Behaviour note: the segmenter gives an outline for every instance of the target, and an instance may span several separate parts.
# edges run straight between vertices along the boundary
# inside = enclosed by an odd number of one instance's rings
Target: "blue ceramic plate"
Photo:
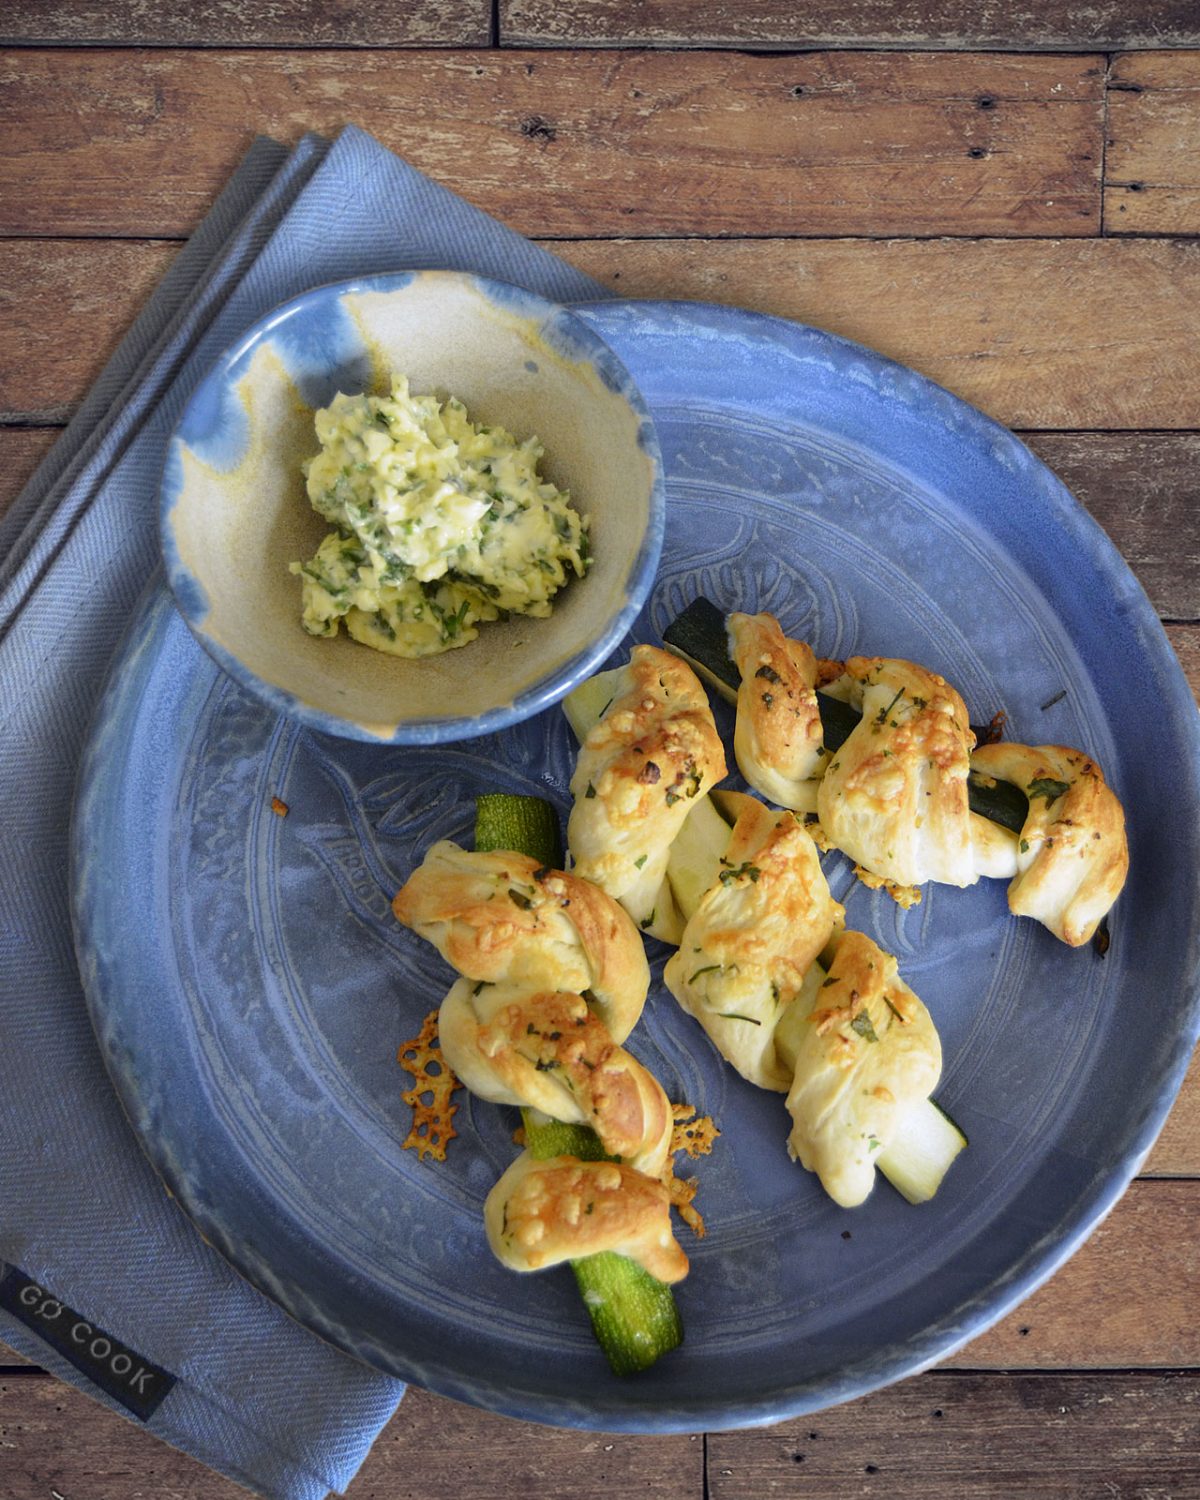
[[[653,1371],[624,1383],[608,1375],[566,1272],[517,1279],[492,1260],[480,1226],[483,1197],[513,1155],[513,1113],[466,1098],[448,1163],[435,1167],[400,1149],[410,1122],[395,1052],[449,987],[450,970],[390,917],[389,898],[436,838],[470,839],[474,794],[497,789],[546,793],[565,811],[572,742],[559,710],[482,739],[434,749],[383,747],[324,738],[249,698],[199,650],[163,592],[142,605],[97,722],[76,810],[74,896],[80,958],[94,1018],[116,1085],[154,1163],[200,1230],[239,1270],[304,1323],[363,1360],[447,1395],[544,1422],[622,1430],[700,1430],[769,1421],[849,1398],[945,1356],[1024,1298],[1080,1244],[1135,1173],[1177,1090],[1197,1032],[1198,917],[1196,887],[1200,759],[1195,709],[1151,607],[1118,555],[1054,477],[1011,435],[929,382],[852,344],[775,320],[705,306],[608,304],[586,312],[649,399],[666,458],[670,511],[660,576],[632,637],[656,641],[672,615],[699,591],[726,607],[771,610],[824,656],[880,652],[922,660],[960,687],[976,722],[1004,709],[1013,739],[1078,745],[1097,755],[1129,812],[1132,866],[1107,958],[1063,947],[1038,925],[1009,918],[1002,883],[934,889],[909,913],[853,883],[840,856],[827,869],[850,920],[890,948],[939,1023],[947,1065],[938,1096],[972,1141],[933,1203],[913,1209],[882,1181],[862,1209],[840,1211],[786,1154],[783,1100],[749,1087],[723,1066],[700,1031],[657,986],[632,1045],[675,1097],[715,1116],[723,1135],[699,1170],[707,1239],[684,1237],[693,1269],[679,1291],[687,1342]]]

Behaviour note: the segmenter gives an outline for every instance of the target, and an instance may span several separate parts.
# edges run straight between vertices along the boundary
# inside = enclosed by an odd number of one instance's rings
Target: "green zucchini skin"
[[[512,850],[526,854],[553,869],[563,868],[563,849],[558,814],[552,805],[543,799],[520,795],[499,793],[486,793],[476,796],[475,845],[477,851]]]
[[[580,1294],[591,1317],[594,1333],[615,1375],[628,1376],[648,1368],[683,1342],[683,1326],[672,1288],[656,1279],[638,1263],[616,1252],[602,1252],[570,1262]],[[521,1111],[527,1149],[540,1160],[568,1154],[583,1160],[618,1160],[605,1153],[594,1131],[588,1127],[549,1120],[526,1108]]]
[[[664,630],[663,639],[668,647],[693,661],[709,676],[736,694],[741,677],[729,655],[725,615],[710,600],[699,596]],[[982,777],[971,770],[968,775],[968,801],[970,810],[1019,835],[1028,816],[1028,798],[1018,785]],[[861,719],[861,715],[845,702],[818,691],[816,695],[827,750],[833,752],[840,748]],[[985,739],[986,730],[973,726],[978,741]]]
[[[594,1334],[616,1376],[630,1376],[649,1367],[683,1341],[682,1322],[672,1288],[651,1275],[638,1262],[612,1251],[570,1261],[581,1297],[589,1313]],[[491,793],[476,797],[475,842],[477,850],[512,849],[558,868],[562,865],[562,845],[558,816],[552,805],[543,799],[515,794]],[[584,1160],[609,1160],[592,1128],[545,1119],[524,1108],[522,1114],[528,1150],[540,1160],[567,1153]]]

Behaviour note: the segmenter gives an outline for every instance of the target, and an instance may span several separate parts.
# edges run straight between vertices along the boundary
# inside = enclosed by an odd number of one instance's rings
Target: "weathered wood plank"
[[[1200,620],[1200,507],[1197,503],[1197,475],[1200,471],[1200,434],[1094,433],[1029,434],[1028,444],[1061,479],[1106,530],[1142,584],[1162,617],[1179,620]]]
[[[1200,625],[1172,625],[1167,627],[1167,635],[1179,659],[1199,704],[1200,702]],[[1196,1139],[1200,1144],[1200,1123],[1196,1127]],[[1200,1149],[1194,1159],[1200,1163]],[[1200,1122],[1200,1109],[1197,1110],[1197,1117]],[[1200,1088],[1196,1091],[1200,1098]]]
[[[1200,1056],[1195,1056],[1170,1114],[1144,1168],[1144,1175],[1152,1177],[1200,1177]],[[1168,636],[1181,660],[1199,707],[1200,703],[1200,626],[1168,626]]]
[[[1084,1246],[1046,1284],[998,1324],[953,1356],[947,1364],[972,1369],[1059,1368],[1127,1368],[1200,1366],[1200,1329],[1193,1313],[1200,1290],[1200,1181],[1136,1181]]]
[[[805,1484],[799,1494],[826,1494],[818,1485],[849,1476],[846,1438],[859,1433],[858,1463],[889,1474],[892,1494],[938,1497],[1093,1494],[1092,1490],[1037,1488],[1071,1475],[1071,1484],[1082,1485],[1089,1472],[1118,1473],[1135,1427],[1141,1432],[1136,1461],[1155,1473],[1180,1451],[1178,1421],[1194,1421],[1196,1375],[1177,1410],[1175,1378],[1131,1377],[1127,1370],[1200,1364],[1200,1334],[1192,1313],[1200,1287],[1200,1241],[1196,1234],[1200,1183],[1138,1181],[1080,1253],[1025,1305],[949,1362],[957,1370],[1053,1370],[1110,1367],[1123,1373],[1108,1377],[927,1376],[836,1411],[755,1434],[725,1434],[709,1439],[709,1493],[728,1497],[791,1493],[779,1483]],[[568,1499],[634,1491],[664,1500],[700,1500],[700,1449],[695,1438],[648,1439],[563,1433],[519,1424],[413,1391],[375,1447],[350,1495],[394,1494],[396,1484],[424,1500],[482,1500],[509,1493]],[[128,1494],[114,1486],[133,1469],[152,1493],[198,1500],[225,1500],[226,1490],[202,1469],[59,1383],[25,1373],[0,1380],[0,1427],[12,1500],[41,1500],[47,1486],[68,1497],[85,1487],[94,1500]],[[961,1452],[944,1451],[945,1467],[926,1475],[932,1489],[894,1487],[917,1484],[920,1457],[891,1445],[873,1452],[879,1437],[909,1429],[913,1412],[946,1425],[921,1429]],[[958,1488],[973,1444],[991,1448],[1001,1430],[1014,1437],[1013,1449],[982,1471],[994,1485],[1012,1468],[1014,1490]],[[758,1444],[767,1438],[804,1453],[805,1470],[761,1471],[775,1449]],[[1118,1409],[1105,1429],[1098,1424],[1104,1408],[1134,1400],[1129,1422]],[[1025,1414],[1018,1439],[1005,1412],[1015,1399]],[[876,1427],[861,1409],[881,1401],[887,1409]],[[68,1427],[72,1445],[59,1442]]]
[[[502,1497],[535,1496],[537,1500],[590,1500],[635,1493],[651,1500],[702,1500],[704,1446],[700,1436],[652,1437],[566,1431],[533,1426],[471,1409],[412,1388],[347,1492],[350,1499],[498,1500]],[[245,1491],[70,1388],[49,1378],[19,1377],[0,1382],[0,1470],[5,1500],[47,1500],[53,1490],[68,1500],[132,1500],[151,1495],[157,1500],[245,1500]]]
[[[0,240],[0,420],[31,420],[43,423],[63,423],[88,389],[179,249],[178,244],[145,242],[45,242]]]
[[[1200,51],[1125,56],[1115,59],[1110,72],[1108,99],[1108,137],[1105,164],[1104,213],[1108,233],[1200,234]]]
[[[839,47],[1001,48],[1015,50],[1114,50],[1139,47],[1191,46],[1200,44],[1200,17],[1192,0],[1043,0],[884,0],[760,0],[732,5],[726,0],[501,0],[499,18],[502,46],[603,46],[782,48]]]
[[[1133,1376],[1080,1374],[967,1376],[939,1372],[925,1375],[832,1410],[764,1429],[713,1435],[708,1439],[708,1494],[712,1500],[762,1500],[795,1496],[804,1500],[845,1500],[849,1495],[896,1500],[1158,1500],[1195,1500],[1200,1494],[1200,1376],[1190,1373]]]
[[[1030,445],[1060,476],[1102,524],[1145,587],[1160,614],[1170,618],[1200,618],[1200,525],[1196,523],[1193,496],[1194,475],[1200,468],[1200,434],[1027,434]],[[54,428],[0,428],[0,516],[22,487],[59,432]],[[1200,1148],[1194,1163],[1200,1174]],[[1195,1089],[1200,1102],[1200,1079]]]
[[[1049,1282],[1001,1322],[950,1358],[948,1366],[973,1369],[1132,1368],[1200,1367],[1200,1328],[1193,1314],[1200,1291],[1200,1180],[1136,1180],[1105,1222]],[[0,1345],[0,1365],[6,1352]]]
[[[930,375],[1015,429],[1200,429],[1200,383],[1195,378],[1195,352],[1200,336],[1200,244],[1186,241],[925,241],[570,241],[550,246],[624,296],[713,299],[820,325],[866,343]],[[57,421],[79,400],[109,349],[168,264],[170,245],[74,241],[0,241],[0,420]],[[1185,505],[1191,448],[1158,448],[1164,456],[1136,480],[1139,447],[1132,439],[1123,466],[1147,506],[1158,505],[1179,476]]]
[[[332,133],[352,117],[411,162],[523,232],[540,235],[1094,234],[1099,225],[1104,62],[1097,56],[1050,56],[818,53],[787,57],[708,52],[204,52],[16,49],[0,56],[0,235],[174,235],[187,234],[258,130],[290,141],[307,128]]]
[[[872,346],[920,370],[1014,428],[1188,429],[1200,427],[1200,384],[1195,377],[1195,353],[1200,325],[1200,244],[1184,240],[1055,242],[981,241],[966,245],[950,241],[588,241],[557,246],[567,259],[627,297],[697,299],[742,305],[820,326]]]
[[[95,0],[6,0],[0,20],[0,45],[35,44],[217,47],[221,46],[358,47],[487,46],[491,38],[491,0],[439,0],[418,4],[396,4],[383,0],[266,0],[247,5],[231,5],[222,0],[119,0],[115,3],[99,3]]]
[[[706,1463],[700,1438],[628,1438],[556,1431],[500,1420],[412,1389],[347,1492],[350,1500],[402,1496],[433,1500],[496,1500],[528,1494],[543,1500],[599,1500],[615,1494],[645,1494],[657,1500],[763,1500],[767,1496],[825,1500],[878,1495],[900,1500],[1089,1500],[1112,1496],[1136,1500],[1195,1500],[1200,1493],[1200,1376],[1194,1373],[975,1373],[936,1371],[826,1411],[760,1429],[712,1434]],[[245,1492],[79,1394],[48,1379],[34,1378],[0,1384],[0,1441],[5,1442],[6,1500],[45,1500],[50,1492],[106,1500],[153,1494],[163,1500],[243,1500]]]
[[[1195,503],[1195,474],[1200,471],[1200,433],[1032,433],[1024,435],[1030,446],[1057,473],[1105,529],[1145,588],[1160,615],[1171,620],[1200,620],[1200,526]],[[54,428],[0,428],[0,515],[18,492],[58,434]],[[1200,1174],[1200,1152],[1195,1167]]]

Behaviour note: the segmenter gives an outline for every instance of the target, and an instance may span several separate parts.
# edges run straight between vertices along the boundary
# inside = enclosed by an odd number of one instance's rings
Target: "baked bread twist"
[[[865,1200],[875,1181],[875,1163],[904,1127],[905,1109],[928,1099],[938,1084],[942,1063],[941,1043],[927,1009],[898,973],[897,961],[861,932],[847,930],[835,935],[825,956],[829,966],[812,1010],[776,1044],[793,1060],[793,1076],[786,1103],[793,1120],[788,1150],[803,1166],[817,1174],[827,1192],[842,1206],[853,1207]],[[794,1055],[787,1047],[794,1038]]]
[[[749,1083],[786,1093],[792,1076],[790,1067],[778,1056],[775,1039],[778,1020],[801,992],[806,974],[844,919],[844,909],[831,897],[813,840],[793,814],[773,812],[752,797],[738,797],[740,811],[724,857],[725,868],[686,925],[679,948],[665,966],[664,981],[680,1005],[700,1023],[723,1055]]]
[[[445,960],[467,978],[488,983],[511,983],[527,988],[585,992],[615,1042],[624,1042],[640,1018],[649,987],[649,969],[640,935],[626,912],[594,884],[575,875],[542,867],[535,859],[517,852],[468,852],[450,841],[438,841],[393,900],[395,917],[434,945]]]
[[[751,786],[782,806],[818,814],[820,841],[845,852],[867,876],[905,890],[932,880],[964,888],[982,877],[1011,879],[1007,898],[1013,914],[1033,916],[1069,946],[1087,943],[1123,888],[1129,864],[1123,811],[1095,762],[1081,751],[1055,746],[987,745],[977,748],[962,698],[943,678],[909,661],[877,657],[852,657],[820,690],[861,712],[861,719],[838,750],[816,758],[811,752],[817,680],[828,672],[803,643],[787,640],[771,616],[729,616],[730,650],[742,673],[734,747],[739,767]],[[1029,798],[1029,816],[1019,835],[969,810],[967,777],[972,771],[1017,785]],[[787,694],[762,690],[764,679],[746,674],[759,658],[783,681]],[[797,737],[808,748],[798,761]],[[795,714],[789,705],[804,697]]]
[[[670,652],[639,644],[617,679],[615,698],[583,740],[570,786],[574,801],[568,824],[568,840],[576,873],[617,899],[640,927],[667,941],[677,941],[683,925],[665,879],[669,848],[693,803],[727,774],[724,753],[704,689],[690,668]]]
[[[734,745],[736,762],[751,785],[775,803],[798,811],[815,811],[817,787],[824,768],[824,736],[816,692],[821,677],[820,664],[806,643],[788,639],[772,615],[734,612],[727,619],[730,654],[740,672]]]
[[[980,747],[972,756],[972,769],[1026,790],[1030,809],[1020,834],[1005,841],[1008,858],[1000,874],[1013,876],[1008,891],[1008,905],[1015,914],[1033,916],[1069,946],[1078,946],[1088,942],[1124,887],[1129,861],[1123,809],[1095,762],[1078,750],[1050,745],[1033,747],[1001,742]]]
[[[724,794],[724,803],[739,808],[720,879],[707,891],[686,925],[679,950],[667,964],[663,979],[680,1004],[699,1021],[723,1055],[748,1081],[786,1094],[793,1122],[788,1149],[841,1206],[861,1204],[873,1186],[876,1161],[903,1128],[906,1108],[925,1103],[940,1077],[942,1048],[927,1009],[897,974],[896,960],[863,934],[843,930],[844,912],[829,892],[813,840],[791,811],[771,811],[751,797]]]
[[[659,1082],[624,1048],[616,1044],[598,1014],[592,1012],[582,995],[566,992],[529,991],[510,985],[486,985],[463,978],[449,990],[439,1013],[438,1035],[443,1054],[460,1081],[474,1094],[496,1103],[531,1107],[556,1120],[593,1128],[606,1152],[626,1159],[637,1171],[659,1178],[666,1166],[673,1130],[673,1113]]]
[[[648,970],[640,937],[626,913],[596,886],[514,852],[466,852],[451,842],[436,843],[392,903],[396,917],[433,943],[462,974],[440,1007],[438,1030],[443,1057],[466,1087],[487,1100],[530,1107],[560,1121],[591,1126],[615,1162],[559,1157],[539,1161],[525,1151],[500,1178],[485,1203],[485,1223],[492,1250],[505,1265],[523,1273],[609,1249],[630,1256],[662,1281],[681,1280],[689,1263],[673,1236],[665,1174],[673,1129],[672,1107],[658,1082],[621,1044],[640,1014],[648,987]]]
[[[672,1234],[666,1190],[661,1183],[622,1163],[581,1161],[571,1156],[539,1161],[524,1151],[498,1180],[485,1203],[485,1225],[492,1250],[505,1266],[519,1272],[537,1271],[566,1261],[608,1251],[629,1256],[661,1282],[675,1283],[687,1275],[688,1259]]]
[[[974,738],[963,699],[941,677],[905,660],[853,657],[846,662],[844,674],[825,690],[843,698],[863,715],[851,734],[826,763],[817,794],[817,813],[826,839],[870,872],[899,886],[916,886],[931,880],[962,887],[979,879],[973,860],[967,781]]]

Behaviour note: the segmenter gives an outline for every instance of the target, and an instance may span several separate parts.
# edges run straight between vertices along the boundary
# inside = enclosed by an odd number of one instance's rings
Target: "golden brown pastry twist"
[[[1015,914],[1033,916],[1069,946],[1087,944],[1121,892],[1127,876],[1129,861],[1123,809],[1095,762],[1078,750],[1050,745],[1032,747],[1002,742],[980,747],[972,757],[973,770],[1020,787],[1028,794],[1029,812],[1020,834],[1007,839],[1008,862],[997,874],[1013,876],[1008,891],[1008,905]]]
[[[576,872],[618,900],[642,929],[669,941],[677,941],[682,925],[664,876],[670,847],[692,805],[726,774],[724,752],[704,689],[690,668],[670,652],[639,644],[618,679],[614,700],[587,734],[580,749],[571,785],[574,802],[568,825],[568,840]]]
[[[446,1061],[470,1091],[494,1102],[527,1105],[557,1120],[593,1127],[605,1150],[623,1161],[537,1160],[525,1151],[500,1178],[485,1204],[485,1222],[493,1252],[514,1271],[531,1271],[608,1249],[630,1256],[664,1282],[686,1275],[687,1257],[674,1239],[664,1181],[673,1129],[672,1108],[660,1085],[615,1038],[605,1018],[615,1018],[622,1041],[638,1017],[648,988],[648,971],[640,938],[627,915],[597,886],[513,852],[471,853],[445,841],[435,845],[393,901],[396,917],[428,939],[463,974],[446,996],[439,1015],[439,1041]]]
[[[862,717],[838,750],[815,758],[811,751],[818,670],[808,646],[787,639],[771,616],[733,616],[729,620],[731,649],[742,673],[735,748],[740,771],[754,788],[781,805],[819,815],[818,840],[845,852],[864,873],[904,895],[929,880],[964,887],[983,877],[1011,879],[1007,899],[1014,914],[1033,916],[1071,947],[1088,942],[1122,890],[1129,863],[1123,811],[1095,762],[1081,751],[1058,746],[987,745],[977,748],[962,698],[942,677],[908,661],[878,657],[851,657],[821,691],[849,703]],[[970,770],[1017,785],[1029,798],[1029,816],[1018,835],[969,810],[967,781]],[[762,690],[764,679],[745,677],[759,656],[788,692]],[[804,728],[791,729],[788,715],[793,698],[804,702],[792,718]],[[798,762],[797,737],[809,748]]]
[[[607,1251],[629,1256],[660,1281],[673,1284],[687,1275],[688,1259],[672,1234],[667,1193],[661,1182],[641,1174],[625,1163],[586,1161],[561,1156],[540,1162],[524,1151],[497,1181],[485,1204],[485,1223],[491,1247],[503,1264],[518,1272],[538,1271],[563,1262]]]
[[[658,1082],[626,1049],[616,1044],[599,1016],[591,1011],[581,995],[566,992],[528,991],[509,985],[486,985],[462,979],[450,990],[441,1007],[438,1030],[442,1051],[455,1074],[473,1094],[496,1103],[531,1107],[556,1120],[592,1127],[607,1153],[626,1159],[637,1171],[659,1178],[666,1165],[673,1129],[672,1107]]]
[[[831,896],[811,837],[791,811],[772,811],[751,797],[725,793],[721,803],[738,811],[720,876],[700,901],[664,974],[665,983],[683,1007],[699,1021],[724,1057],[751,1083],[786,1094],[793,1122],[788,1148],[842,1207],[857,1206],[872,1189],[877,1161],[905,1127],[905,1111],[926,1101],[941,1075],[941,1045],[927,1009],[898,975],[896,961],[862,933],[843,931],[844,910]]]
[[[594,884],[573,874],[541,867],[535,859],[517,852],[469,852],[446,840],[435,844],[392,902],[396,918],[433,944],[446,961],[468,978],[487,983],[506,983],[586,994],[615,1041],[623,1042],[639,1020],[649,987],[649,970],[641,937],[626,912]]]

